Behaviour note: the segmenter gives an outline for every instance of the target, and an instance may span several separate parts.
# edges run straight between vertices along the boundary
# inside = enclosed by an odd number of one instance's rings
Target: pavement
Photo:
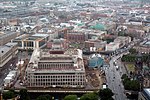
[[[123,69],[123,65],[120,63],[118,63],[120,61],[117,61],[117,64],[119,66],[119,70],[116,70],[116,68],[113,63],[115,61],[119,58],[121,58],[119,57],[123,55],[122,54],[118,56],[115,56],[111,59],[109,63],[110,65],[110,66],[104,69],[106,75],[107,85],[108,83],[108,88],[109,88],[113,91],[114,95],[114,99],[117,100],[127,100],[126,95],[124,93],[124,87],[122,83],[121,78],[122,74],[125,73],[125,69]]]

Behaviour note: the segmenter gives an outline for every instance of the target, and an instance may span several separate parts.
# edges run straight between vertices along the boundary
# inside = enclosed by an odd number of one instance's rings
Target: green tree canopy
[[[30,100],[30,98],[28,94],[27,89],[21,89],[19,93],[20,95],[20,99],[23,100]]]
[[[39,98],[38,96],[36,100],[51,100],[52,97],[48,94],[44,95],[40,95]]]
[[[105,89],[100,89],[99,94],[99,95],[101,99],[102,100],[113,100],[112,96],[115,94],[112,92],[113,91],[108,88]]]
[[[126,62],[135,62],[136,60],[136,56],[135,55],[127,54],[128,55],[123,55],[121,59],[121,61]]]
[[[123,84],[125,89],[127,90],[138,91],[140,90],[140,85],[139,81],[135,80],[131,80],[127,79],[125,80],[123,80]]]
[[[62,100],[77,100],[77,95],[69,95],[65,96],[66,97]]]
[[[40,96],[35,100],[49,100],[44,96]]]
[[[114,40],[114,38],[103,38],[102,40],[107,42],[108,43],[115,41]]]
[[[93,92],[94,93],[89,93],[85,94],[82,96],[81,96],[80,100],[98,100],[99,97],[98,97],[97,93]]]
[[[15,96],[14,92],[9,90],[9,91],[3,93],[3,99],[11,99],[15,97]]]
[[[122,79],[127,79],[129,77],[125,74],[123,74],[121,78]]]
[[[136,54],[137,53],[136,49],[132,48],[128,50],[130,51],[129,52],[132,54]]]
[[[128,77],[126,74],[123,74],[121,78],[123,82],[124,87],[126,90],[130,90],[137,91],[140,89],[140,85],[139,81],[136,80],[132,80],[129,78]]]

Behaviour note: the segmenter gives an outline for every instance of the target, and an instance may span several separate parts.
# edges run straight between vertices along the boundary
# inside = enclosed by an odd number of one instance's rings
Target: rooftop
[[[12,34],[16,34],[16,32],[7,32],[3,33],[5,32],[0,32],[0,38],[11,35]]]
[[[102,66],[104,62],[102,58],[101,59],[101,55],[97,54],[93,54],[90,59],[89,62],[89,67],[94,67],[92,68],[97,67],[101,67]]]
[[[31,36],[28,35],[28,34],[24,34],[20,36],[15,39],[16,40],[24,40],[22,39],[27,40],[40,40],[41,38],[45,38],[49,36],[48,34],[35,34]]]
[[[29,71],[31,71],[35,73],[41,73],[39,72],[46,73],[64,73],[66,72],[71,73],[77,71],[81,71],[82,73],[85,69],[84,68],[84,66],[82,58],[82,50],[76,49],[78,50],[74,50],[71,52],[72,51],[68,51],[63,54],[51,54],[50,55],[49,50],[43,50],[38,49],[34,50],[34,51],[32,55],[29,63],[29,67],[26,69]],[[45,69],[40,69],[38,68],[38,64],[39,62],[48,63],[69,63],[74,65],[72,66],[70,66],[66,67],[68,66],[62,67],[64,66],[56,68],[53,67]],[[73,53],[76,52],[78,53]]]
[[[144,94],[146,99],[149,100],[150,100],[150,88],[147,88],[143,89],[143,94]]]
[[[46,34],[35,34],[31,36],[40,37],[44,37],[42,38],[47,37],[50,35]]]
[[[0,56],[2,56],[8,52],[13,46],[17,45],[17,43],[8,43],[2,46],[0,46]]]

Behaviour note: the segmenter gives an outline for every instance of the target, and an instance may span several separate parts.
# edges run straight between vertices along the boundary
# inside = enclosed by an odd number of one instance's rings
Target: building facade
[[[72,43],[76,42],[77,43],[84,43],[84,41],[86,41],[88,39],[86,35],[87,34],[85,34],[81,32],[69,32],[65,34],[64,37],[68,42]]]
[[[8,43],[2,46],[0,46],[0,68],[1,68],[11,59],[18,53],[17,44],[18,43]]]
[[[36,34],[29,36],[25,34],[22,35],[13,40],[13,42],[17,42],[18,44],[18,49],[34,49],[39,48],[45,46],[49,38],[49,35],[47,34]]]
[[[83,60],[82,55],[82,51],[78,49],[76,50],[67,51],[61,54],[52,54],[51,55],[52,51],[46,50],[41,51],[36,49],[33,53],[30,61],[28,66],[26,70],[26,83],[28,87],[64,87],[77,88],[81,88],[85,87],[85,72]]]

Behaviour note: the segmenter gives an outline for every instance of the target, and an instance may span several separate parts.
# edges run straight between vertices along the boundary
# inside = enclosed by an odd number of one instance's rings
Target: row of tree
[[[137,56],[138,55],[132,54],[126,54],[128,55],[123,55],[121,59],[122,62],[136,62]],[[141,57],[141,61],[145,63],[148,63],[150,58],[150,55],[143,54]]]
[[[15,98],[15,97],[19,96],[20,100],[30,100],[30,98],[26,89],[22,89],[18,92],[20,93],[15,92],[14,90],[10,90],[6,92],[3,92],[3,98],[4,100],[9,99]]]
[[[111,97],[115,94],[108,88],[104,89],[100,89],[99,92],[95,92],[83,94],[80,98],[80,100],[100,100],[98,99],[103,100],[115,100]],[[20,100],[30,100],[30,97],[26,89],[21,89],[19,93],[15,92],[14,90],[10,90],[6,92],[3,93],[3,98],[4,100],[9,99],[15,98],[18,94],[20,98]],[[45,95],[41,95],[36,98],[36,100],[52,100],[55,98],[53,97],[48,94]],[[65,96],[63,100],[78,100],[78,96],[76,95],[69,95]]]
[[[122,62],[135,62],[136,60],[136,56],[135,55],[127,54],[128,55],[123,55],[121,59]]]
[[[99,92],[95,92],[84,94],[80,97],[80,100],[100,100],[98,99],[103,100],[115,100],[111,97],[115,94],[112,92],[113,91],[108,88],[105,89],[100,89]],[[78,99],[77,95],[69,95],[65,96],[66,97],[62,100],[77,100]]]

